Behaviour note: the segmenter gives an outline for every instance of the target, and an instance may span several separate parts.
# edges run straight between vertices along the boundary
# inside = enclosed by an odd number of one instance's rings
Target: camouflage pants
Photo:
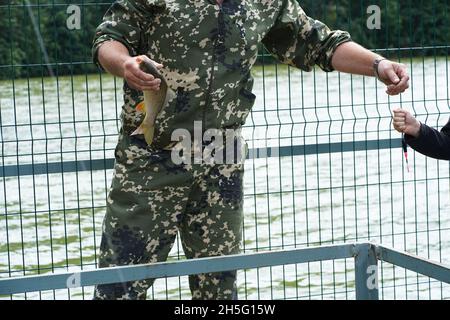
[[[121,136],[116,152],[115,172],[107,202],[107,210],[103,225],[103,231],[100,249],[99,268],[107,267],[165,261],[175,241],[177,234],[180,234],[183,249],[188,259],[233,254],[239,253],[241,239],[242,213],[242,188],[243,164],[211,165],[200,164],[184,165],[175,165],[171,160],[171,151],[149,151],[135,138]],[[218,273],[204,274],[189,276],[189,283],[193,299],[237,299],[236,271]],[[141,281],[99,285],[95,288],[94,299],[145,299],[147,290],[153,284],[154,278]]]

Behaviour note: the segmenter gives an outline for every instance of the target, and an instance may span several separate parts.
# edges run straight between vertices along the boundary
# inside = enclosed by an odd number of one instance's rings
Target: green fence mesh
[[[307,73],[278,64],[262,51],[254,71],[256,104],[243,131],[251,150],[270,151],[255,153],[256,157],[246,161],[243,251],[248,252],[371,240],[448,264],[450,247],[450,171],[448,162],[440,162],[411,152],[411,172],[407,172],[399,142],[400,136],[392,128],[390,111],[397,106],[407,109],[428,125],[439,128],[447,122],[450,113],[449,60],[450,27],[448,22],[450,5],[447,0],[406,1],[316,1],[300,1],[308,14],[336,28],[349,30],[356,41],[408,66],[411,77],[411,89],[400,97],[387,97],[382,86],[373,79],[336,73],[326,74],[319,70]],[[90,45],[96,25],[112,1],[24,1],[0,1],[0,174],[0,277],[8,277],[95,268],[108,189],[112,177],[113,155],[117,137],[121,104],[121,80],[98,72],[90,61]],[[354,299],[353,261],[332,261],[238,271],[239,294],[241,299]],[[386,264],[381,264],[380,297],[386,299],[441,299],[450,297],[450,287]],[[150,292],[150,299],[170,299],[191,298],[187,278],[157,279]],[[29,293],[0,297],[4,299],[91,299],[92,287]],[[169,260],[184,259],[181,245],[177,241]],[[381,11],[379,30],[374,23],[378,7]]]

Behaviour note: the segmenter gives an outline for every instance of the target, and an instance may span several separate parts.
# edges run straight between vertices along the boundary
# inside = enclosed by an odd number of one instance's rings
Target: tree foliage
[[[91,45],[95,28],[99,24],[104,13],[112,2],[111,0],[98,1],[86,0],[77,3],[80,9],[81,28],[72,30],[67,27],[67,20],[72,14],[66,10],[73,2],[69,0],[33,0],[11,1],[0,0],[0,78],[13,78],[54,74],[73,74],[94,72],[96,68],[91,62]],[[432,54],[447,55],[450,36],[450,26],[448,22],[450,11],[449,0],[388,0],[309,0],[299,2],[308,15],[326,23],[332,28],[348,30],[354,40],[371,49],[391,48],[390,53],[382,52],[387,55],[428,55]],[[370,5],[377,5],[381,10],[381,28],[372,30],[367,27],[367,21],[371,14],[366,11]],[[42,44],[38,41],[42,37]]]

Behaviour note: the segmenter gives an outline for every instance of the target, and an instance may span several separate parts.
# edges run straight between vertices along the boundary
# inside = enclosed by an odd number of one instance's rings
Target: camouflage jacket
[[[111,40],[119,41],[127,47],[131,55],[147,54],[150,58],[165,65],[162,72],[171,88],[176,92],[177,96],[161,111],[156,120],[154,147],[165,148],[171,144],[171,134],[174,129],[181,128],[193,131],[194,121],[202,121],[204,128],[226,129],[242,127],[254,103],[255,96],[252,92],[253,80],[250,71],[257,58],[258,47],[261,43],[281,62],[309,71],[316,65],[326,71],[332,71],[331,58],[337,46],[350,40],[349,34],[342,31],[331,31],[326,25],[307,16],[296,0],[225,0],[221,6],[214,0],[122,0],[114,2],[106,13],[102,22],[97,29],[93,45],[94,62],[98,64],[97,55],[98,48],[103,42]],[[136,105],[143,100],[143,93],[132,89],[124,82],[124,104],[121,117],[123,134],[131,134],[144,117],[135,110]]]

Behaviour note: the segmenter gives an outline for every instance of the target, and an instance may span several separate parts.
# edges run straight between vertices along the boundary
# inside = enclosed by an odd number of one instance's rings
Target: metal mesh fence
[[[440,162],[415,153],[411,155],[411,172],[407,172],[399,142],[400,135],[392,130],[390,109],[400,107],[410,110],[424,123],[440,129],[450,115],[448,1],[304,1],[308,14],[337,28],[350,30],[355,40],[407,65],[412,78],[410,90],[400,97],[387,97],[382,86],[373,79],[336,73],[327,74],[317,69],[308,73],[277,64],[261,50],[261,56],[254,70],[256,103],[243,131],[251,150],[278,150],[279,156],[260,154],[246,162],[244,206],[243,251],[248,252],[371,240],[448,264],[450,245],[450,172],[448,162]],[[112,177],[113,153],[117,139],[121,103],[121,80],[97,72],[90,61],[89,45],[95,28],[111,2],[81,1],[74,5],[68,1],[0,1],[0,22],[7,35],[1,38],[0,87],[0,277],[6,277],[95,268],[108,189]],[[322,262],[238,271],[239,299],[354,299],[353,261]],[[383,263],[380,275],[380,297],[387,299],[443,299],[450,297],[450,287]],[[149,292],[149,299],[170,299],[191,298],[187,277],[157,280]],[[4,299],[91,299],[92,287],[31,293],[0,297]],[[381,10],[381,29],[370,30],[366,24],[371,15],[366,9],[375,3]],[[178,240],[168,260],[185,259]],[[81,17],[79,28],[71,19],[78,9]]]

